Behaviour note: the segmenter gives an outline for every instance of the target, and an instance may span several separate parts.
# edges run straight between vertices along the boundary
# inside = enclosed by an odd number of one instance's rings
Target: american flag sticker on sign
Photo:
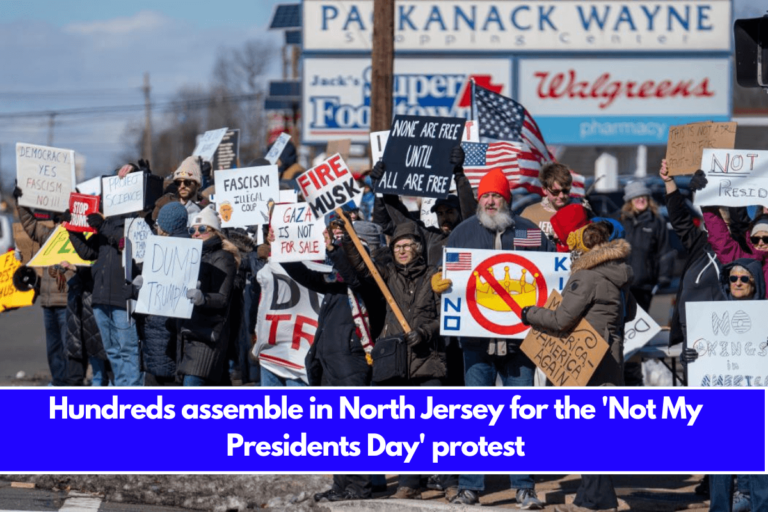
[[[537,247],[541,245],[541,231],[537,229],[530,229],[526,230],[520,229],[516,229],[513,242],[514,246],[527,247]]]
[[[466,271],[472,269],[471,253],[465,252],[447,252],[445,258],[445,271]]]

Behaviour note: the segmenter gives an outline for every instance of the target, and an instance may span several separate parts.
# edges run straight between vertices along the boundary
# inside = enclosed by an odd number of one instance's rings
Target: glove
[[[125,239],[126,238],[122,237],[118,240],[117,245],[117,247],[119,251],[123,251],[125,247]]]
[[[694,174],[690,181],[689,187],[692,192],[696,192],[702,190],[707,185],[708,181],[705,174],[703,170],[699,169]]]
[[[531,325],[527,319],[527,315],[529,311],[533,306],[525,306],[521,311],[521,321],[524,325],[529,326]]]
[[[408,345],[408,346],[412,348],[417,346],[423,342],[424,338],[418,329],[415,329],[405,334],[404,338]]]
[[[382,178],[385,171],[385,165],[381,159],[374,165],[374,166],[370,174],[372,180],[377,181]]]
[[[455,172],[458,170],[463,170],[463,165],[465,158],[465,153],[460,144],[451,149],[450,158],[450,163],[453,167]]]
[[[104,223],[104,217],[97,213],[92,213],[87,216],[87,221],[89,226],[94,229],[98,232],[101,228]]]
[[[61,222],[71,222],[72,219],[70,210],[68,208],[67,210],[61,214],[60,215]]]
[[[202,157],[198,157],[198,163],[200,167],[201,171],[201,175],[204,177],[210,177],[211,172],[212,168],[211,163],[203,160]]]
[[[258,246],[257,251],[257,256],[260,260],[261,259],[265,260],[269,258],[271,253],[271,249],[270,244],[266,243],[267,244],[262,244]]]
[[[432,288],[435,293],[439,295],[444,292],[452,286],[452,280],[448,279],[442,279],[442,272],[437,272],[432,276],[431,281]]]
[[[134,278],[132,282],[132,285],[138,289],[140,289],[143,285],[143,276],[139,275]]]
[[[150,164],[149,160],[144,159],[140,159],[138,162],[138,168],[144,172],[149,173],[151,174],[152,172],[150,168]]]
[[[695,361],[698,357],[698,353],[695,349],[691,348],[686,348],[681,352],[680,359],[681,363],[685,366],[690,363]]]
[[[204,295],[201,290],[197,289],[189,289],[186,293],[186,297],[196,306],[202,306],[205,302]]]
[[[17,183],[17,181],[14,189],[12,193],[12,196],[17,200],[23,195],[23,191],[18,187]]]
[[[15,249],[14,250],[14,256],[17,261],[21,262],[22,260],[22,255],[21,251],[17,248]]]

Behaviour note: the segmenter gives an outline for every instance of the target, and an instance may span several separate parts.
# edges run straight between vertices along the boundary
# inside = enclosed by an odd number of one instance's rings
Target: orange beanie
[[[480,199],[484,194],[493,192],[502,196],[509,206],[511,199],[511,195],[509,182],[503,172],[498,167],[488,172],[481,180],[478,189],[478,199]]]

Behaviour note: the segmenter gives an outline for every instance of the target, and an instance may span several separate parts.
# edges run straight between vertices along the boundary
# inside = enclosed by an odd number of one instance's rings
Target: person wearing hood
[[[182,320],[180,326],[180,341],[177,353],[177,373],[182,376],[184,386],[198,386],[217,385],[228,383],[227,354],[230,326],[228,319],[231,294],[235,277],[240,261],[240,256],[236,247],[224,237],[218,215],[211,205],[190,217],[188,231],[193,239],[203,240],[198,288],[188,290],[186,296],[195,305],[191,318]]]

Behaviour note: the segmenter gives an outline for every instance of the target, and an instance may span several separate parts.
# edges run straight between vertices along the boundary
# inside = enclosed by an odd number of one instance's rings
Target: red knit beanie
[[[590,223],[586,210],[581,204],[569,204],[556,212],[550,219],[551,224],[554,231],[560,241],[565,244],[570,233]]]
[[[481,180],[479,184],[477,196],[479,200],[484,194],[493,192],[502,196],[509,206],[511,199],[511,195],[509,182],[501,169],[495,168],[488,172]]]

